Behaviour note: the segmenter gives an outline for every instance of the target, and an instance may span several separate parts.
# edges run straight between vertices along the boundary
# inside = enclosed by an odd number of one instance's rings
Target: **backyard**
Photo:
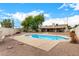
[[[51,4],[47,3],[42,3],[42,4],[40,3],[36,4],[38,3],[33,4],[31,3],[27,4],[27,3],[22,4],[16,3],[17,4],[13,3],[9,4],[9,3],[7,4],[3,3],[5,4],[0,4],[0,8],[5,10],[0,10],[0,41],[0,56],[79,56],[79,21],[78,23],[79,19],[79,7],[77,11],[76,5],[77,7],[79,4],[78,5],[73,3],[49,3]],[[12,9],[10,12],[9,8]],[[29,6],[28,8],[25,6]],[[8,6],[7,8],[5,7]],[[51,6],[50,8],[48,7]],[[14,7],[15,6],[17,7]]]
[[[5,56],[57,56],[61,55],[64,56],[64,55],[68,56],[72,56],[73,54],[73,56],[77,55],[75,56],[79,55],[79,49],[78,51],[79,47],[78,45],[79,45],[79,44],[71,44],[73,43],[67,42],[63,42],[57,43],[59,44],[55,46],[55,47],[48,51],[45,51],[41,49],[31,46],[22,42],[20,42],[16,40],[12,39],[8,37],[4,39],[6,40],[2,43],[0,43],[0,55]],[[63,35],[68,35],[68,33],[60,33],[57,34]],[[14,35],[17,36],[22,35],[26,33],[22,33],[20,34]],[[52,34],[56,34],[58,33],[51,33]]]

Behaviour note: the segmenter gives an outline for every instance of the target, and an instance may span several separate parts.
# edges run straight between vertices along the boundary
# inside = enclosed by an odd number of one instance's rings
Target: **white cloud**
[[[61,9],[67,6],[67,3],[65,3],[61,5],[58,9]]]
[[[51,17],[50,14],[46,14],[48,13],[44,14],[44,16],[50,18]]]
[[[26,18],[25,17],[31,16],[35,16],[43,13],[45,17],[50,18],[50,16],[47,12],[46,14],[43,10],[38,10],[36,11],[32,11],[27,13],[21,12],[9,13],[1,11],[2,12],[2,16],[1,14],[0,17],[1,19],[10,18],[16,19],[22,21]]]
[[[75,10],[79,10],[79,2],[77,5],[76,3]]]
[[[57,9],[61,9],[65,7],[69,7],[74,9],[75,10],[79,10],[79,3],[65,3],[62,5]]]
[[[74,15],[76,16],[69,17],[69,19],[68,24],[73,26],[77,24],[79,24],[79,15]]]
[[[68,21],[67,22],[67,18],[52,18],[47,20],[43,22],[43,26],[47,26],[46,25],[48,26],[54,24],[52,23],[59,24],[67,24],[68,22],[68,25],[72,26],[72,27],[77,24],[79,24],[79,15],[74,15],[76,16],[68,17]]]
[[[0,16],[0,20],[3,19],[7,19],[9,17],[4,16]]]
[[[11,14],[11,16],[13,19],[17,19],[21,21],[26,17],[26,14],[25,13],[17,12],[13,14]]]
[[[70,2],[69,7],[74,8],[74,10],[79,10],[79,3],[71,3]]]
[[[35,16],[41,14],[39,13],[43,13],[45,17],[50,17],[50,15],[46,13],[43,12],[45,11],[33,11],[31,12],[25,13],[21,12],[17,12],[13,14],[11,14],[7,13],[8,17],[10,15],[12,18],[17,19],[21,21],[25,19],[25,17],[31,16]]]
[[[63,21],[63,18],[52,18],[50,19],[49,19],[43,22],[43,26],[48,26],[54,24],[52,23],[57,24],[67,24],[66,19],[65,17]]]
[[[8,17],[6,16],[0,16],[1,19],[1,17],[4,18],[8,18],[9,17],[22,21],[26,18],[25,17],[31,16],[29,15],[35,16],[41,13],[44,13],[44,14],[44,16],[49,18],[51,19],[49,19],[44,22],[43,21],[43,26],[48,25],[52,25],[52,23],[63,24],[67,24],[67,18],[51,18],[51,17],[50,14],[45,13],[44,12],[45,11],[34,11],[26,13],[21,12],[11,13],[5,13],[5,12],[2,14],[7,15],[8,15]],[[79,24],[79,15],[74,15],[76,16],[68,17],[68,24],[71,26],[75,26],[73,25]],[[73,13],[72,12],[72,14],[73,14]]]

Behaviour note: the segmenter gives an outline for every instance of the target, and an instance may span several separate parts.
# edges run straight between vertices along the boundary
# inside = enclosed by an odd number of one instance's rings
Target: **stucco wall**
[[[19,32],[19,29],[7,28],[0,28],[0,31],[2,31],[2,34],[5,35],[12,35],[16,33],[17,32]]]
[[[75,32],[78,38],[79,36],[79,25],[76,29],[75,27]]]

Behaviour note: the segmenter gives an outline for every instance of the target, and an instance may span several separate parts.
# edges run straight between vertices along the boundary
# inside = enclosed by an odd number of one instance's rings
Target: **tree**
[[[40,15],[35,16],[32,22],[32,27],[31,25],[32,30],[38,31],[38,29],[42,24],[42,23],[44,20],[44,15],[42,14],[38,14]]]
[[[68,26],[68,29],[72,29],[78,27],[79,25],[79,24],[75,25],[74,27]]]
[[[58,26],[58,24],[55,25]]]
[[[24,31],[28,31],[30,29],[33,18],[32,16],[29,16],[25,18],[23,22],[22,20],[21,26],[22,24]]]
[[[72,29],[72,27],[70,26],[68,26],[68,29]]]
[[[73,27],[74,28],[75,28],[79,26],[79,24],[78,24]]]
[[[39,15],[32,17],[34,16],[29,16],[25,18],[25,19],[22,23],[21,25],[23,26],[25,32],[26,31],[31,30],[38,31],[39,26],[41,26],[43,21],[44,21],[44,15],[43,14],[39,14]]]
[[[1,22],[1,26],[7,28],[12,28],[13,27],[13,23],[12,23],[11,19],[5,19]]]

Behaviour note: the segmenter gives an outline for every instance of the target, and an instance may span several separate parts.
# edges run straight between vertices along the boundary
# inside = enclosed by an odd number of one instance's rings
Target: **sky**
[[[45,21],[43,22],[43,26],[47,26],[46,25],[48,26],[54,24],[52,23],[61,24],[67,24],[67,23],[71,26],[73,26],[77,24],[79,24],[79,3],[0,3],[0,21],[2,21],[4,19],[11,18],[13,21],[14,19],[15,27],[21,27],[20,23],[21,25],[21,23],[25,18],[26,17],[31,16],[29,15],[35,16],[41,13],[43,13],[45,17]]]

